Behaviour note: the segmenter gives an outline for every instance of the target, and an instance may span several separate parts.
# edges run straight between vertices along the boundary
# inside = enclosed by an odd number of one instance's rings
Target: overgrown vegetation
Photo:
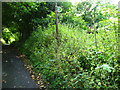
[[[60,34],[59,40],[60,40],[58,45],[54,35],[54,33],[55,27],[48,27],[47,30],[43,31],[40,28],[32,34],[30,38],[28,39],[23,47],[24,47],[24,54],[28,55],[30,60],[34,67],[36,71],[41,73],[43,76],[43,78],[49,82],[51,88],[57,87],[62,88],[97,88],[101,87],[106,88],[109,86],[109,88],[117,88],[119,84],[117,84],[119,76],[117,76],[119,72],[119,66],[118,61],[116,56],[117,50],[116,51],[117,48],[115,32],[114,30],[108,31],[102,30],[102,29],[98,31],[97,37],[98,47],[95,47],[94,36],[94,34],[87,34],[86,31],[78,29],[79,28],[70,28],[69,26],[65,25],[60,25],[59,28],[59,36]],[[102,69],[103,64],[104,66]],[[100,67],[102,68],[98,68],[99,67]]]
[[[104,4],[97,3],[93,5],[89,2],[83,2],[78,4],[78,6],[72,6],[69,2],[68,4],[64,2],[61,4],[57,4],[64,7],[63,12],[59,13],[59,38],[57,42],[56,38],[56,34],[55,30],[56,28],[54,24],[55,19],[55,15],[54,10],[52,7],[47,7],[50,5],[56,5],[53,3],[42,3],[40,4],[50,12],[46,14],[46,17],[36,18],[32,18],[32,24],[34,27],[28,38],[25,41],[20,48],[20,51],[26,55],[28,57],[29,61],[33,66],[35,71],[39,73],[41,73],[43,79],[48,83],[49,83],[49,88],[104,88],[120,88],[120,70],[118,46],[118,32],[117,19],[117,15],[110,12],[109,10],[114,11],[114,13],[117,13],[117,9],[115,6],[108,3]],[[42,25],[46,23],[43,22],[47,22],[47,25]],[[69,8],[65,7],[65,5],[69,6]],[[107,14],[104,10],[108,11],[108,13]],[[100,7],[104,5],[103,9]],[[3,35],[7,37],[6,33],[3,33],[6,35]],[[86,7],[83,6],[86,5]],[[28,32],[23,32],[26,33]]]

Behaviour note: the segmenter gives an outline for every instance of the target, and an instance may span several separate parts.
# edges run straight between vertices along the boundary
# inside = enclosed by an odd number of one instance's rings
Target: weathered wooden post
[[[58,11],[57,7],[57,3],[56,1],[55,8],[56,20],[56,39],[58,42]]]
[[[58,53],[58,44],[59,46],[58,37],[58,12],[57,5],[57,1],[55,4],[55,14],[56,18],[55,16],[56,20],[56,37],[57,45],[55,50],[56,54],[56,59],[58,56],[57,51]]]

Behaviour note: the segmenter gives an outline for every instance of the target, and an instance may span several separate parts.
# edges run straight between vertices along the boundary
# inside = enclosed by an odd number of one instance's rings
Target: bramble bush
[[[101,28],[98,29],[98,33],[96,35],[97,46],[96,48],[94,34],[88,34],[87,31],[77,27],[70,27],[70,25],[62,24],[60,25],[59,26],[59,41],[56,41],[55,34],[55,27],[54,25],[50,26],[47,28],[43,29],[40,27],[35,31],[32,34],[23,46],[22,51],[28,57],[36,72],[41,73],[42,77],[45,81],[49,83],[49,88],[119,88],[120,84],[119,83],[120,79],[119,72],[120,69],[117,56],[118,51],[117,50],[116,34],[115,30],[109,30],[107,31]]]

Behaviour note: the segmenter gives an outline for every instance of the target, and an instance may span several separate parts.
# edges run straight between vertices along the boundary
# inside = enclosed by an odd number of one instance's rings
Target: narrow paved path
[[[2,62],[2,81],[3,79],[2,87],[5,88],[38,88],[38,85],[30,78],[30,74],[29,73],[25,68],[22,61],[18,58],[18,54],[19,55],[17,50],[9,46],[7,47],[3,47]]]

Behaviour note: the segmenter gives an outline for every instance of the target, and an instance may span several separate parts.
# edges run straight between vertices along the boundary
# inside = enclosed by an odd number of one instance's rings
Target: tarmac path
[[[25,68],[23,63],[18,56],[19,55],[17,49],[12,48],[14,47],[6,46],[8,47],[3,47],[2,52],[2,80],[3,80],[2,84],[2,88],[38,88],[38,85],[34,82],[36,81],[32,80],[29,73]]]

